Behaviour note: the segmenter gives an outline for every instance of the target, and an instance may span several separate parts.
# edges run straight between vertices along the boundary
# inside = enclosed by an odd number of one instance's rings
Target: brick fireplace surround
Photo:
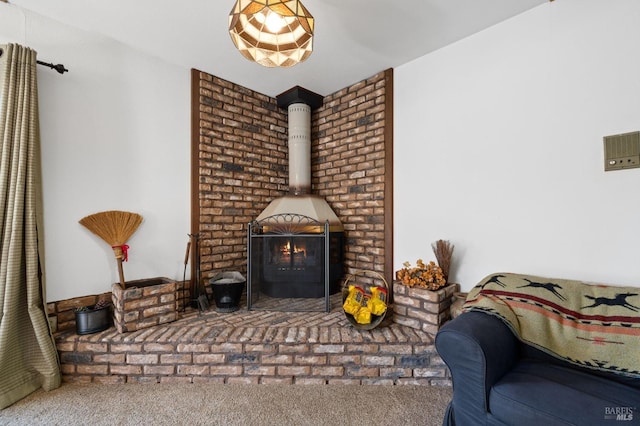
[[[258,216],[272,200],[288,194],[288,159],[287,110],[278,107],[276,99],[197,70],[192,70],[192,160],[191,233],[202,235],[201,254],[201,270],[205,278],[225,269],[246,272],[247,224]],[[344,260],[346,275],[356,269],[373,270],[384,275],[388,282],[393,281],[393,143],[393,71],[386,70],[323,98],[323,105],[311,112],[311,193],[324,198],[343,224],[346,238]]]
[[[236,313],[221,314],[214,311],[199,313],[189,308],[183,313],[178,295],[176,305],[180,317],[177,321],[127,333],[119,333],[114,327],[96,334],[77,336],[74,331],[73,307],[94,304],[104,294],[48,303],[49,315],[57,318],[58,330],[56,338],[64,381],[112,383],[166,382],[273,383],[304,384],[386,384],[451,385],[449,373],[435,350],[432,333],[393,322],[390,318],[372,331],[356,330],[345,318],[337,294],[332,297],[332,309],[329,313],[246,311],[246,301]],[[246,227],[272,199],[287,194],[287,113],[278,108],[275,99],[197,70],[192,70],[192,233],[201,235],[200,265],[204,281],[219,271],[236,270],[246,274]],[[387,70],[324,98],[324,105],[312,114],[312,151],[311,156],[312,192],[327,200],[345,226],[345,275],[361,269],[378,271],[393,283],[392,259],[393,71]],[[178,283],[179,290],[186,286]]]

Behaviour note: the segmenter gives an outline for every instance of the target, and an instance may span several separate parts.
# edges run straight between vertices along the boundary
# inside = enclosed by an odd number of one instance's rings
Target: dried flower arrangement
[[[451,259],[454,246],[447,241],[439,240],[435,243],[431,245],[438,263],[431,261],[426,265],[422,259],[418,259],[414,268],[408,261],[403,263],[404,267],[396,272],[396,279],[405,285],[412,287],[416,286],[430,290],[437,290],[447,285],[448,281],[448,276],[451,263]]]
[[[431,290],[437,290],[447,284],[442,269],[432,261],[427,264],[424,263],[422,259],[418,259],[415,267],[411,267],[411,265],[408,261],[403,263],[404,268],[396,272],[396,279],[400,281],[405,285],[411,287],[415,286],[425,288]]]

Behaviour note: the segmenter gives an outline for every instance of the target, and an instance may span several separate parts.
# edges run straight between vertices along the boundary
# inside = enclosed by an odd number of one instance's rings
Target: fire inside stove
[[[275,253],[273,259],[275,263],[280,265],[280,270],[288,270],[298,268],[304,268],[307,261],[307,252],[305,244],[299,245],[292,241],[288,241],[285,243],[275,248]],[[314,262],[315,256],[310,256],[310,262]]]

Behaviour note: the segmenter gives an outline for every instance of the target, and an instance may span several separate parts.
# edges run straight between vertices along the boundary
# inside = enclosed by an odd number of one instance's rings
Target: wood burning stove
[[[330,232],[329,222],[322,223],[307,216],[296,214],[279,214],[249,223],[248,240],[247,304],[250,311],[254,306],[256,301],[263,295],[273,298],[325,298],[324,310],[330,311],[329,296],[339,291],[343,268],[343,252],[344,236],[342,232]]]
[[[311,130],[311,110],[322,105],[322,96],[296,86],[277,97],[278,106],[288,110],[289,194],[273,200],[249,226],[248,243],[248,275],[247,280],[248,308],[252,310],[253,302],[260,294],[273,298],[311,299],[325,297],[324,310],[329,311],[329,295],[338,292],[343,271],[344,226],[324,198],[311,194]]]

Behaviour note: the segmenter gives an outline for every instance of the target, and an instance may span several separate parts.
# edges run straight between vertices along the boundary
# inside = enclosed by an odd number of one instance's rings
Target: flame
[[[295,254],[301,254],[306,257],[306,252],[305,247],[299,247],[295,245],[293,247],[293,251],[291,248],[291,244],[292,243],[288,242],[286,244],[281,247],[281,253],[285,255]]]

